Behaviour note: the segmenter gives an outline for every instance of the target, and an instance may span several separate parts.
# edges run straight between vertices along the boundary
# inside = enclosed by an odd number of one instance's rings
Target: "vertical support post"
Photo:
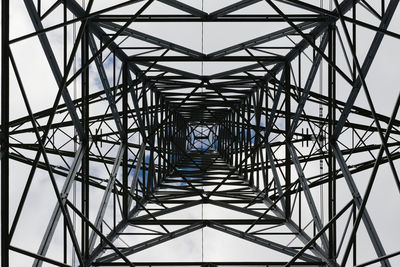
[[[230,144],[229,135],[229,115],[230,114],[226,115],[224,121],[225,139],[225,158],[226,162],[229,162],[230,154],[229,149],[230,151],[229,142]]]
[[[176,124],[173,122],[176,121],[176,115],[175,111],[173,111],[169,121],[169,140],[171,139],[175,141],[175,137],[174,133],[176,132],[176,127],[175,129]],[[170,142],[171,153],[172,159],[172,164],[173,166],[177,164],[176,157],[176,152],[174,142]]]
[[[151,146],[149,161],[148,178],[149,181],[148,186],[150,193],[153,190],[155,183],[154,158],[154,146]],[[150,108],[151,109],[147,108],[147,113],[149,117],[148,121],[148,125],[149,133],[153,132],[154,118],[155,114],[151,113],[154,112],[153,105],[153,100],[154,94],[150,92]],[[155,145],[155,135],[153,134],[150,138],[150,142],[154,145]]]
[[[249,96],[246,103],[246,113],[243,114],[247,114],[247,119],[248,123],[246,123],[246,157],[250,154],[251,148],[251,137],[250,112],[251,99],[251,95],[249,95]],[[251,185],[253,185],[252,166],[250,166],[251,164],[251,160],[252,156],[249,157],[251,158],[247,158],[246,161],[246,178],[249,179]],[[249,162],[248,162],[250,159],[250,165]]]
[[[352,48],[354,52],[354,56],[352,61],[352,77],[353,83],[355,83],[357,76],[356,60],[354,58],[357,54],[356,37],[356,25],[354,22],[352,25],[352,42],[353,46]],[[356,13],[357,15],[356,8],[357,4],[355,0],[353,0],[352,6],[353,4],[352,11],[352,18],[355,19],[356,19]],[[353,135],[352,139],[353,139],[351,148],[354,149],[354,129],[352,129],[352,135]]]
[[[232,153],[231,154],[231,158],[230,165],[233,165],[234,160],[236,151],[235,151],[234,147],[236,142],[235,139],[235,130],[234,125],[235,115],[232,111],[231,116],[230,123],[231,141],[231,149]]]
[[[329,177],[328,188],[328,210],[329,222],[336,214],[336,162],[334,158],[333,152],[332,140],[328,140],[328,173]],[[328,135],[332,136],[335,125],[336,117],[335,99],[336,97],[336,78],[335,71],[329,64],[328,69]],[[328,55],[331,61],[335,64],[336,54],[336,38],[335,25],[330,25],[329,30],[329,40]],[[336,221],[330,225],[328,234],[329,236],[329,259],[336,259]]]
[[[237,120],[238,125],[238,129],[239,135],[238,133],[239,138],[238,143],[239,141],[239,152],[240,150],[239,158],[239,162],[242,162],[243,160],[244,142],[243,138],[244,134],[243,120],[240,116],[241,111],[239,106],[239,108],[237,114],[238,122]],[[243,164],[241,164],[239,168],[239,174],[242,174],[242,169]]]
[[[264,128],[266,128],[269,117],[269,113],[268,109],[269,105],[268,88],[268,84],[266,84],[265,89],[266,89],[265,96],[265,113]],[[266,167],[266,171],[263,182],[264,182],[264,186],[265,188],[268,186],[269,182],[269,170],[271,167],[269,162],[266,158],[265,161]],[[264,137],[265,139],[266,132],[264,129]],[[267,140],[267,144],[268,142],[270,140]],[[262,155],[264,153],[263,151]]]
[[[237,166],[238,166],[239,162],[240,146],[240,130],[239,123],[240,117],[239,119],[238,111],[234,110],[232,112],[232,118],[231,122],[232,122],[233,147],[234,155],[233,154],[234,158],[232,160],[232,165]],[[219,135],[219,133],[216,134]]]
[[[158,151],[157,149],[158,158],[157,169],[158,167],[157,177],[157,181],[156,185],[158,186],[161,182],[162,178],[161,161],[161,155],[162,151],[161,144],[161,134],[162,130],[158,130],[156,134]],[[158,125],[159,121],[163,121],[162,118],[162,111],[160,110],[160,106],[161,98],[159,94],[156,94],[156,104],[154,112],[158,113],[157,114],[157,119],[155,123]],[[158,115],[160,112],[161,119],[159,120],[158,121],[159,117]]]
[[[63,4],[63,23],[65,24],[63,28],[63,63],[64,67],[63,71],[63,75],[65,75],[67,71],[68,57],[68,51],[67,53],[68,47],[68,28],[66,24],[67,18],[67,6]],[[67,220],[65,217],[63,220],[63,263],[67,263],[68,252],[67,231]],[[74,137],[74,151],[76,151],[76,146],[77,144],[75,136]]]
[[[89,68],[85,68],[82,72],[81,79],[81,83],[82,111],[82,115],[83,137],[81,141],[82,143],[86,143],[82,161],[82,167],[81,200],[81,204],[82,214],[87,218],[89,218],[89,148],[90,150],[89,141]],[[83,258],[85,260],[89,258],[89,224],[84,220],[82,220],[81,243],[81,247]],[[81,60],[82,66],[86,65],[89,59],[89,34],[86,29],[82,36],[81,49]]]
[[[172,116],[170,114],[171,112],[169,108],[167,106],[166,111],[166,116],[168,119],[167,118],[166,133],[165,131],[166,136],[165,136],[167,152],[167,161],[172,164],[168,164],[168,173],[172,170],[172,166],[173,162],[171,155],[172,154],[171,149],[171,142],[166,141],[169,140],[171,131],[171,120]]]
[[[1,176],[1,266],[8,267],[9,265],[9,242],[10,244],[9,235],[9,0],[2,0],[2,20],[1,18],[2,28],[1,32],[2,36],[1,53],[2,57],[1,68],[1,127]]]
[[[166,129],[165,131],[166,126],[164,124],[161,129],[159,131],[161,143],[162,151],[163,154],[164,152],[164,157],[162,165],[162,179],[164,179],[168,172],[166,163],[167,164],[165,159],[169,159],[166,156],[166,150],[165,133]],[[161,101],[161,115],[160,120],[161,122],[164,121],[165,110],[164,107],[165,106],[164,101]]]
[[[252,144],[251,140],[252,136],[251,130],[252,132],[251,121],[251,108],[252,102],[251,104],[253,94],[251,95],[250,95],[248,99],[247,112],[247,119],[248,123],[247,140],[249,152],[250,154],[252,150]],[[248,178],[250,182],[251,185],[254,186],[254,153],[252,153],[250,157],[250,163],[249,170],[250,174]]]
[[[260,123],[262,107],[263,90],[257,90],[256,93],[255,102],[256,110],[255,108],[256,118],[256,130],[257,132],[255,136],[255,146],[259,146],[260,140]],[[261,148],[258,148],[256,153],[257,179],[256,188],[258,189],[260,185],[260,156]]]
[[[229,156],[228,149],[228,138],[227,125],[227,121],[228,119],[226,115],[223,122],[223,144],[224,158],[227,162]]]
[[[231,112],[228,116],[228,120],[229,138],[229,142],[228,146],[229,152],[229,164],[232,165],[233,161],[233,139],[232,122],[233,115]]]
[[[223,131],[224,129],[222,123],[224,122],[221,122],[218,139],[219,139],[218,145],[220,154],[223,158],[222,142],[223,142],[222,136],[223,138]]]
[[[140,115],[142,118],[144,128],[143,129],[144,136],[143,137],[143,142],[145,142],[146,138],[145,139],[146,134],[150,131],[146,131],[146,122],[148,126],[148,121],[146,121],[146,117],[145,105],[146,105],[145,101],[146,97],[145,98],[146,90],[146,86],[145,82],[142,82],[142,88],[141,86],[142,94],[142,103],[140,111],[141,113]],[[147,159],[146,161],[147,156],[145,150],[144,162],[143,160],[142,169],[142,182],[144,187],[143,190],[143,196],[145,196],[148,192],[148,181],[146,173]],[[139,101],[140,94],[138,89],[137,91],[138,96],[137,98]]]
[[[285,214],[286,218],[290,217],[291,202],[290,199],[290,192],[289,190],[291,182],[291,165],[290,144],[291,140],[288,139],[290,135],[291,113],[290,104],[291,106],[290,99],[290,66],[287,62],[284,69],[285,81],[285,128],[286,134],[285,157],[285,188],[286,188],[285,192],[286,196],[285,207]]]
[[[128,188],[128,145],[127,146],[128,140],[128,135],[127,131],[128,125],[128,75],[127,70],[128,72],[127,64],[123,64],[122,69],[123,67],[123,80],[122,103],[122,111],[123,113],[122,118],[123,136],[121,136],[121,140],[124,145],[123,157],[122,162],[122,183],[124,188]],[[123,211],[123,216],[126,220],[129,212],[128,201],[128,194],[129,193],[125,192],[122,197]]]
[[[244,125],[244,121],[242,117],[241,120],[242,133],[241,142],[243,145],[242,144],[244,155],[245,155],[243,158],[243,153],[241,153],[241,155],[240,162],[244,161],[243,160],[247,155],[247,144],[245,141],[245,133],[246,129]],[[243,169],[241,173],[245,175],[248,173],[246,173],[247,167],[247,160],[244,165],[242,164],[241,166],[244,166],[244,172]],[[242,108],[242,114],[245,114],[245,101],[243,101]]]

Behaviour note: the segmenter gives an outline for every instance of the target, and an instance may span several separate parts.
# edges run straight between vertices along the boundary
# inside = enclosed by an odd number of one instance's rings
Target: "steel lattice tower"
[[[2,266],[356,266],[394,266],[399,263],[399,223],[400,183],[399,177],[400,131],[398,72],[400,23],[397,0],[241,0],[223,1],[201,0],[124,0],[117,1],[83,0],[2,0],[1,171],[1,200]],[[191,247],[195,256],[173,260],[171,254],[188,255]],[[192,242],[177,247],[174,243],[185,237]],[[228,238],[223,245],[216,246],[221,236]],[[228,252],[237,245],[243,253]],[[398,46],[383,46],[390,41]]]

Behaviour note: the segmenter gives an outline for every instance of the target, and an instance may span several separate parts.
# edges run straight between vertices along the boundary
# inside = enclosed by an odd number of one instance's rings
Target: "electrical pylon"
[[[380,75],[394,69],[400,58],[398,50],[388,51],[386,44],[399,44],[398,0],[331,0],[327,1],[247,0],[226,1],[140,0],[119,1],[69,0],[2,0],[1,170],[2,244],[2,266],[367,266],[375,264],[394,266],[399,263],[400,247],[392,244],[399,235],[399,228],[389,222],[400,221],[394,209],[400,201],[399,161],[400,152],[398,107],[400,102],[395,74],[389,81]],[[175,243],[182,239],[188,240],[182,252]],[[240,246],[241,254],[228,256],[234,246]],[[212,251],[225,238],[230,241]]]

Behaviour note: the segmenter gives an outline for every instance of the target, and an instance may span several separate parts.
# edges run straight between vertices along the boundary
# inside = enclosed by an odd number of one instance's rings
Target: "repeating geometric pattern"
[[[400,19],[397,0],[336,0],[322,1],[300,0],[237,0],[233,1],[183,0],[137,0],[119,1],[69,0],[3,1],[2,14],[1,177],[2,185],[2,266],[366,266],[395,266],[399,263],[400,247],[392,241],[399,235],[397,205],[400,200],[399,158],[400,154],[400,125],[397,63]]]

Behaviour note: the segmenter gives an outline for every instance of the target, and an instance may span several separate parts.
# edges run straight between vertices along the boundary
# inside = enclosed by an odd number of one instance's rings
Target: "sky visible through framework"
[[[55,96],[57,87],[37,38],[31,38],[20,43],[13,44],[11,48],[22,76],[34,112],[48,108]],[[367,206],[388,253],[399,251],[398,239],[399,235],[400,215],[397,211],[400,198],[387,165],[382,165],[379,170],[373,193]],[[379,50],[377,58],[372,66],[367,79],[371,95],[378,113],[391,114],[399,89],[400,77],[397,66],[400,59],[400,53],[396,53],[400,41],[386,36]],[[45,229],[42,218],[48,218],[52,211],[53,205],[47,205],[55,202],[55,196],[44,192],[52,192],[46,171],[37,171],[31,192],[28,196],[27,206],[22,213],[21,224],[17,229],[13,242],[16,246],[20,245],[31,251],[36,251]],[[206,261],[231,260],[264,260],[272,255],[278,259],[280,254],[273,255],[269,250],[266,256],[266,249],[209,229],[204,229],[204,257]],[[264,29],[265,25],[255,23],[248,27],[222,23],[218,25],[205,23],[204,28],[204,52],[208,53],[265,34],[273,29]],[[199,260],[201,256],[201,246],[199,242],[202,234],[198,231],[176,240],[162,244],[149,250],[136,254],[135,259],[142,261],[153,260],[157,251],[157,260],[181,261]],[[133,28],[182,45],[200,52],[201,34],[199,24],[179,24],[179,29],[161,23],[143,24],[134,24]],[[11,39],[34,31],[22,1],[11,1]],[[15,199],[19,199],[29,170],[28,166],[11,161],[10,166],[11,196]],[[11,120],[27,115],[14,77],[11,77]],[[361,226],[357,247],[364,260],[376,258],[366,235],[365,229]],[[359,55],[362,59],[374,32],[359,27],[357,39]],[[62,54],[61,31],[55,31],[48,34],[54,50],[61,63]],[[342,180],[338,185],[338,207],[348,202],[350,195]],[[353,175],[363,196],[369,175],[368,171]],[[204,5],[206,13],[233,2],[204,0]],[[207,74],[231,68],[228,64],[223,66],[205,62],[203,71]],[[227,217],[232,215],[218,208],[206,206],[204,210],[204,216],[221,216],[225,212]],[[347,99],[349,87],[339,80],[338,85],[338,99],[343,100]],[[28,266],[32,259],[11,253],[16,266]],[[52,250],[48,253],[61,254],[62,238],[56,235],[52,243]],[[398,8],[388,29],[399,33],[400,13]],[[57,10],[45,20],[47,26],[58,22],[61,10]],[[182,216],[198,218],[200,214],[199,206],[186,211]],[[90,81],[92,91],[103,90],[99,81],[93,74]],[[249,7],[250,12],[261,12],[265,6],[263,2]],[[193,64],[182,67],[195,73],[200,71],[200,64]],[[155,13],[164,11],[165,5],[155,3],[151,11]],[[361,93],[355,104],[366,107],[365,95]],[[100,176],[107,177],[106,170],[93,168],[90,171]],[[95,0],[95,7],[99,9],[109,3],[105,0]],[[10,213],[12,219],[16,208],[16,202],[11,201]],[[106,70],[111,78],[112,63],[106,61]],[[400,265],[400,257],[396,257],[391,260],[393,266]],[[101,199],[102,193],[94,191],[90,197]],[[200,8],[200,1],[181,1],[192,4]],[[371,16],[359,7],[359,16]],[[106,103],[98,105],[99,110],[106,108]],[[63,180],[58,180],[60,188]],[[327,68],[324,63],[325,73]],[[315,167],[315,172],[320,171]]]

